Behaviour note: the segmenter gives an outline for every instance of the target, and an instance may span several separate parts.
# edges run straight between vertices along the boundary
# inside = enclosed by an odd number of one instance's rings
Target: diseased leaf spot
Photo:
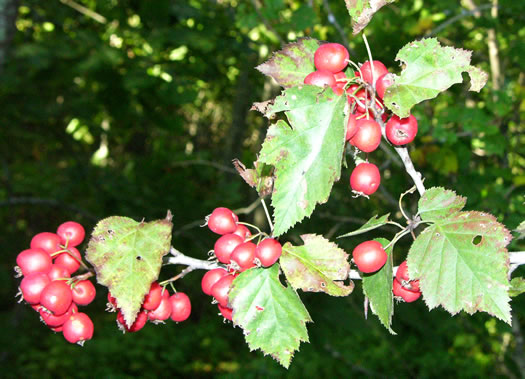
[[[476,246],[480,245],[482,241],[483,237],[480,235],[478,235],[473,238],[472,243]]]
[[[141,261],[142,259],[142,257],[141,256],[137,256],[136,259],[136,260]]]

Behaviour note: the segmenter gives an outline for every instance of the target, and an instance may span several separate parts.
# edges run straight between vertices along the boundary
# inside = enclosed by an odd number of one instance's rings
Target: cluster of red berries
[[[215,243],[213,253],[219,262],[227,265],[227,269],[219,268],[211,270],[204,275],[201,284],[204,293],[213,297],[217,301],[220,312],[227,320],[232,320],[232,309],[228,307],[228,294],[232,283],[238,273],[257,266],[269,267],[276,263],[282,252],[282,246],[278,241],[272,238],[265,238],[256,244],[250,241],[260,236],[260,232],[256,235],[252,235],[250,231],[244,224],[240,223],[237,215],[228,208],[220,207],[215,209],[207,219],[207,226],[214,232],[221,235]]]
[[[393,77],[382,62],[376,60],[364,62],[350,79],[344,71],[349,61],[349,53],[345,47],[336,43],[327,43],[320,46],[314,54],[314,64],[317,70],[305,76],[304,83],[322,87],[327,86],[331,87],[334,93],[339,96],[345,93],[350,107],[350,112],[346,127],[346,141],[361,151],[368,153],[375,151],[381,142],[382,132],[380,124],[374,120],[374,113],[370,114],[369,109],[376,110],[376,114],[381,115],[383,122],[387,121],[387,116],[382,100],[386,90],[393,82]],[[379,170],[374,163],[363,162],[358,164],[351,174],[350,183],[352,190],[359,194],[370,195],[377,191],[381,179]],[[400,146],[411,142],[415,138],[418,128],[417,121],[413,115],[402,119],[394,114],[385,125],[385,136],[393,145]]]
[[[406,302],[412,302],[418,299],[421,295],[419,284],[419,280],[410,280],[407,267],[407,262],[403,261],[399,266],[395,277],[393,281],[393,293],[396,298],[404,300]]]
[[[77,306],[87,305],[92,302],[96,294],[95,288],[91,281],[71,278],[71,275],[77,271],[81,263],[81,255],[75,247],[81,243],[85,236],[84,228],[79,223],[68,221],[59,226],[56,233],[43,232],[34,236],[31,241],[30,248],[19,253],[16,260],[17,264],[15,270],[19,276],[23,276],[19,289],[19,295],[40,314],[41,320],[55,332],[62,332],[66,340],[72,343],[82,344],[93,337],[94,325],[87,314],[79,312]]]
[[[155,323],[155,324],[162,323],[169,318],[176,322],[181,322],[187,320],[191,313],[191,303],[189,298],[185,293],[177,292],[170,296],[168,289],[162,286],[157,282],[153,282],[148,293],[144,298],[141,309],[137,315],[133,324],[129,328],[125,321],[123,314],[118,307],[116,299],[108,291],[108,301],[107,310],[111,312],[117,311],[117,324],[119,328],[123,333],[128,332],[136,332],[142,329],[148,321]]]

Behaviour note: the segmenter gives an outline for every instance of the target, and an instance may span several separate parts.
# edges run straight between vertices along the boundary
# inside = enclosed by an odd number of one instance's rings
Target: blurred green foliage
[[[311,344],[303,344],[287,372],[259,352],[249,353],[240,330],[222,322],[215,308],[199,290],[200,272],[188,274],[176,287],[192,296],[194,314],[187,323],[148,327],[136,334],[121,335],[115,325],[115,315],[103,312],[106,292],[99,286],[99,298],[85,310],[95,319],[95,338],[80,349],[47,330],[28,306],[16,304],[14,296],[19,280],[12,277],[16,254],[28,246],[31,236],[42,231],[53,231],[61,222],[73,219],[92,229],[97,220],[114,214],[149,220],[163,218],[169,208],[174,214],[174,246],[189,255],[205,259],[215,237],[198,225],[215,206],[246,207],[257,195],[232,170],[231,159],[235,157],[248,164],[256,159],[268,122],[250,109],[251,103],[274,97],[280,90],[253,68],[286,43],[303,36],[338,42],[348,39],[353,61],[366,61],[366,51],[360,36],[352,36],[348,13],[342,0],[255,0],[121,1],[81,0],[45,1],[19,0],[13,38],[0,45],[7,58],[0,73],[0,133],[0,201],[1,239],[0,304],[2,377],[163,377],[167,376],[268,377],[345,377],[349,376],[412,377],[520,377],[515,338],[510,327],[483,314],[450,316],[440,309],[428,312],[423,302],[397,305],[392,328],[399,334],[391,337],[374,316],[363,320],[361,284],[348,299],[300,293],[315,323],[308,326]],[[413,112],[419,121],[420,133],[410,151],[416,167],[424,174],[426,186],[445,186],[468,198],[467,209],[491,212],[511,230],[525,218],[525,132],[524,119],[525,2],[500,0],[497,19],[486,6],[470,13],[456,0],[402,1],[383,8],[365,30],[375,57],[397,72],[396,52],[409,41],[436,34],[442,44],[474,50],[473,63],[492,73],[487,40],[490,29],[495,31],[500,66],[498,83],[492,78],[480,94],[467,92],[468,83],[457,85],[435,100],[418,105]],[[384,171],[382,190],[369,200],[351,198],[348,184],[350,169],[345,170],[328,203],[318,207],[311,218],[292,230],[285,238],[298,243],[300,233],[313,232],[333,237],[355,229],[373,215],[394,211],[397,197],[411,186],[410,179],[391,155],[380,150],[369,157]],[[391,237],[391,230],[385,229],[339,242],[348,252],[364,238]],[[514,316],[525,331],[523,295],[513,299]],[[241,217],[267,228],[261,209]],[[410,241],[404,239],[395,247],[396,264],[403,259]],[[525,250],[522,240],[511,243],[510,250]],[[76,11],[72,5],[77,3],[97,14]],[[173,275],[179,269],[168,266],[161,276]],[[408,208],[414,210],[416,196],[405,201]]]

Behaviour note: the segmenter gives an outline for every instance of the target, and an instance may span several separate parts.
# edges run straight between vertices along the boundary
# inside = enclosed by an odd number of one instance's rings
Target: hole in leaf
[[[482,236],[480,235],[478,235],[473,238],[472,243],[476,246],[478,246],[482,241]]]
[[[141,256],[137,256],[136,259],[137,260],[139,261],[143,259],[142,258]]]

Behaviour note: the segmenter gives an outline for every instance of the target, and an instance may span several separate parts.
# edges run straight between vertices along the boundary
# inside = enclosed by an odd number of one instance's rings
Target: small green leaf
[[[309,342],[306,326],[306,322],[312,321],[307,311],[296,292],[290,287],[284,287],[279,280],[279,265],[276,264],[268,268],[252,268],[240,274],[234,281],[229,296],[229,300],[233,310],[233,322],[243,329],[246,341],[251,350],[261,349],[265,354],[269,354],[287,369],[295,351],[299,349],[300,342]]]
[[[336,238],[340,238],[358,235],[367,232],[385,225],[390,220],[388,220],[390,213],[387,214],[382,216],[378,218],[377,214],[374,216],[358,229],[352,232],[347,233]]]
[[[274,236],[280,236],[296,223],[311,215],[316,205],[327,201],[334,183],[340,178],[342,156],[344,147],[344,116],[343,111],[346,101],[346,97],[333,95],[332,90],[306,85],[285,90],[267,110],[267,116],[284,110],[291,127],[283,119],[269,127],[258,161],[275,167],[275,178],[272,202],[274,209]]]
[[[351,293],[354,287],[353,281],[347,286],[342,282],[347,279],[350,269],[350,265],[348,261],[348,255],[335,244],[320,236],[311,234],[301,236],[304,242],[303,246],[294,246],[289,242],[284,245],[282,254],[280,258],[281,268],[285,274],[290,284],[296,289],[301,289],[308,292],[324,292],[332,296],[346,296]]]
[[[384,99],[384,104],[399,117],[408,117],[413,106],[425,100],[434,98],[441,92],[445,91],[454,84],[463,82],[462,73],[466,72],[471,76],[471,91],[479,91],[485,84],[488,78],[487,74],[481,70],[470,65],[472,51],[447,47],[442,47],[436,38],[429,38],[418,41],[412,42],[404,46],[398,53],[396,60],[401,61],[404,67],[399,77],[395,77],[394,83],[386,89]]]
[[[86,259],[95,267],[97,282],[107,287],[117,302],[117,306],[122,312],[127,325],[131,326],[140,310],[144,297],[148,292],[152,282],[158,278],[162,262],[162,257],[170,251],[172,225],[170,212],[166,219],[149,222],[137,222],[129,218],[116,216],[103,219],[95,227],[86,251]]]
[[[511,318],[508,292],[509,282],[507,278],[509,266],[509,257],[506,246],[511,240],[510,232],[491,215],[486,213],[461,211],[452,213],[449,217],[433,219],[434,224],[426,228],[414,241],[408,253],[407,262],[410,278],[419,279],[422,293],[427,306],[431,309],[441,305],[451,314],[455,314],[462,310],[471,314],[477,311],[484,311],[510,324]]]
[[[434,187],[426,190],[424,194],[420,199],[418,203],[418,211],[423,221],[432,221],[449,217],[462,209],[466,203],[466,198],[459,196],[453,191],[445,189],[441,187]]]
[[[391,327],[392,318],[394,311],[392,288],[393,284],[393,269],[392,246],[385,250],[388,256],[387,262],[385,264],[379,271],[371,274],[364,274],[362,279],[363,283],[363,291],[369,300],[371,309],[374,314],[377,315],[380,321],[391,334],[396,334]],[[383,238],[374,239],[381,243],[383,247],[388,245],[389,241]]]
[[[353,30],[354,35],[358,33],[367,26],[376,12],[385,5],[393,2],[396,0],[345,0],[346,5],[352,20]]]
[[[259,162],[254,162],[254,169],[246,169],[246,166],[242,162],[237,159],[233,159],[233,164],[235,168],[239,174],[247,184],[256,189],[260,196],[265,196],[272,193],[273,188],[273,184],[274,180],[273,175],[273,167]]]
[[[515,232],[519,233],[517,238],[518,240],[524,238],[525,238],[525,221],[522,221],[516,229]]]
[[[515,277],[517,278],[513,278],[510,282],[511,287],[509,291],[509,296],[511,297],[515,297],[523,293],[525,293],[525,278],[521,277]]]
[[[317,40],[309,38],[301,38],[296,42],[286,45],[282,50],[275,52],[271,58],[266,62],[256,67],[262,73],[275,79],[278,84],[285,88],[302,85],[306,76],[315,70],[313,58],[315,52],[320,44]]]

